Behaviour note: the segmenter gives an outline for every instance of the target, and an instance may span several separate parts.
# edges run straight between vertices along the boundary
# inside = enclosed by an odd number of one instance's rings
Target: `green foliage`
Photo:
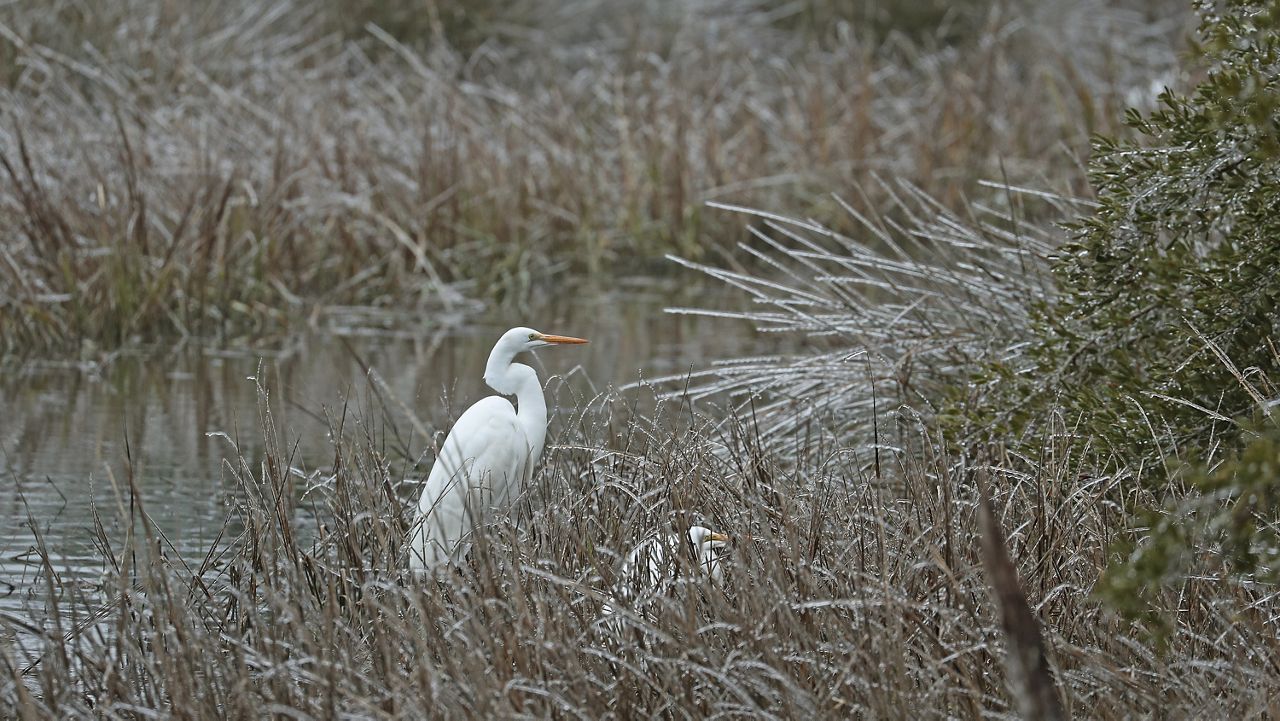
[[[1256,417],[1279,393],[1272,381],[1280,364],[1280,211],[1280,3],[1236,0],[1196,3],[1201,21],[1194,49],[1203,66],[1203,78],[1189,95],[1165,89],[1154,112],[1129,111],[1125,117],[1135,139],[1096,138],[1089,171],[1099,204],[1092,215],[1070,226],[1071,236],[1054,258],[1055,297],[1032,304],[1037,341],[1029,348],[1031,366],[989,366],[974,386],[998,391],[968,407],[967,419],[996,418],[996,433],[1023,432],[1058,408],[1073,425],[1078,442],[1113,458],[1115,473],[1137,477],[1137,512],[1128,517],[1132,533],[1120,544],[1099,590],[1120,611],[1167,631],[1165,609],[1184,605],[1161,595],[1172,586],[1192,583],[1190,571],[1214,559],[1211,571],[1247,584],[1257,579],[1278,580],[1276,521],[1280,516],[1280,435],[1234,419]]]
[[[1165,587],[1181,587],[1193,573],[1212,574],[1226,573],[1251,581],[1274,583],[1280,581],[1280,448],[1280,426],[1272,418],[1267,426],[1247,432],[1249,439],[1239,453],[1213,468],[1200,464],[1189,465],[1182,478],[1198,492],[1172,504],[1167,511],[1148,511],[1142,515],[1149,531],[1142,541],[1125,548],[1126,562],[1110,570],[1103,581],[1102,595],[1115,607],[1130,616],[1142,618],[1161,631],[1168,631],[1169,620],[1153,599]]]
[[[1275,521],[1280,517],[1280,433],[1274,426],[1270,431],[1251,440],[1236,458],[1213,471],[1205,470],[1192,479],[1209,499],[1225,498],[1225,504],[1211,507],[1211,514],[1203,525],[1222,551],[1222,560],[1241,572],[1272,582],[1280,580],[1280,535]]]
[[[1041,372],[1058,382],[1051,384],[1069,410],[1081,417],[1091,435],[1106,441],[1133,468],[1155,457],[1157,445],[1204,445],[1215,430],[1204,409],[1232,417],[1246,414],[1255,400],[1224,369],[1221,357],[1258,364],[1264,374],[1276,369],[1270,343],[1276,337],[1280,288],[1280,159],[1276,108],[1280,106],[1279,3],[1241,0],[1228,3],[1220,15],[1212,3],[1200,3],[1200,52],[1207,65],[1207,76],[1189,97],[1167,90],[1160,96],[1161,109],[1146,116],[1131,110],[1125,120],[1140,136],[1135,142],[1097,138],[1090,172],[1100,205],[1094,215],[1073,226],[1073,239],[1062,247],[1054,269],[1062,293],[1039,313],[1047,340],[1034,353]],[[1222,354],[1207,352],[1212,343]]]

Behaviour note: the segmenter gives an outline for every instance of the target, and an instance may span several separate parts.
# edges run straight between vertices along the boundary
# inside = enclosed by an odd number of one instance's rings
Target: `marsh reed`
[[[999,178],[1073,195],[1088,191],[1080,162],[1090,133],[1114,129],[1124,107],[1150,105],[1161,82],[1177,82],[1176,52],[1187,13],[1180,3],[1046,5],[961,3],[938,15],[935,3],[903,4],[902,16],[841,15],[833,3],[796,3],[790,16],[755,0],[626,4],[624,11],[602,0],[577,0],[549,9],[514,3],[500,15],[484,2],[464,17],[413,15],[418,3],[270,3],[242,0],[208,6],[128,0],[89,4],[60,0],[0,6],[0,210],[0,353],[96,355],[186,337],[224,342],[271,337],[303,325],[326,328],[328,308],[347,306],[425,310],[445,321],[472,313],[479,303],[519,302],[563,274],[668,273],[661,255],[717,259],[741,237],[738,221],[706,207],[707,201],[784,209],[805,217],[844,218],[828,191],[877,190],[876,175],[914,182],[956,211],[982,179]]]

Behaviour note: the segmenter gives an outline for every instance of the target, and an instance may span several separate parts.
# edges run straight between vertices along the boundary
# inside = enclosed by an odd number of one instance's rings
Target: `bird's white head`
[[[715,551],[725,548],[730,540],[728,536],[699,525],[689,527],[688,537],[701,556],[704,550]]]
[[[546,334],[527,327],[517,327],[509,330],[501,337],[495,347],[495,352],[499,347],[513,356],[519,353],[553,345],[578,344],[587,344],[587,340],[574,337]]]
[[[485,367],[484,379],[489,386],[501,393],[509,395],[519,395],[523,387],[530,392],[541,392],[533,369],[513,362],[515,357],[520,353],[552,345],[575,344],[584,344],[589,341],[579,338],[547,334],[525,327],[516,327],[504,333],[493,348]]]
[[[698,566],[716,583],[721,582],[723,574],[720,553],[726,547],[730,540],[728,536],[699,525],[689,527],[688,537],[693,546]]]

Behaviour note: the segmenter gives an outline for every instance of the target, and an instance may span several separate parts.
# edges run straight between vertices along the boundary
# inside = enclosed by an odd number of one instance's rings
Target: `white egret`
[[[652,535],[641,542],[625,558],[614,591],[614,599],[605,602],[602,608],[606,626],[616,633],[621,631],[621,624],[615,618],[617,604],[630,602],[665,592],[679,576],[680,566],[676,558],[682,552],[691,564],[715,585],[723,581],[722,555],[730,539],[725,535],[699,525],[692,525],[682,539],[680,535],[672,533],[665,536]]]
[[[534,368],[513,362],[519,353],[551,345],[588,343],[583,339],[542,333],[519,326],[504,333],[490,353],[484,372],[484,382],[500,395],[487,397],[475,403],[460,417],[444,441],[424,487],[409,538],[411,570],[422,572],[450,562],[459,563],[469,550],[471,533],[498,511],[509,507],[530,477],[542,453],[547,427],[547,409],[541,385]],[[504,396],[516,396],[516,407]]]

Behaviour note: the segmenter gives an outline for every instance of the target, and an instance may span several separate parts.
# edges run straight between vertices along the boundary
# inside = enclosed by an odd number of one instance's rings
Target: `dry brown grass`
[[[786,273],[790,286],[740,274],[720,276],[756,293],[755,323],[812,338],[810,358],[755,359],[727,367],[722,393],[698,400],[641,386],[622,395],[586,396],[562,378],[546,384],[557,415],[544,465],[517,511],[522,523],[495,525],[478,540],[465,569],[429,581],[407,577],[403,543],[411,510],[424,470],[405,472],[403,433],[388,423],[403,405],[372,389],[359,409],[334,409],[329,420],[332,457],[318,469],[292,454],[296,445],[277,428],[265,385],[261,390],[262,457],[229,456],[237,506],[201,564],[180,558],[147,520],[141,478],[117,480],[120,537],[97,533],[105,573],[101,588],[64,583],[46,546],[27,612],[0,618],[31,652],[7,652],[0,699],[32,717],[83,715],[126,716],[146,709],[195,719],[287,713],[317,717],[867,717],[1012,717],[1023,698],[1011,698],[1004,637],[983,570],[979,475],[990,478],[995,519],[1022,587],[1014,593],[1006,567],[1001,596],[1027,601],[1020,624],[1042,623],[1045,652],[1068,715],[1112,719],[1140,716],[1255,717],[1269,713],[1280,690],[1274,622],[1280,598],[1265,587],[1209,572],[1152,596],[1173,613],[1169,636],[1158,639],[1110,611],[1092,595],[1112,547],[1128,534],[1134,508],[1151,504],[1150,492],[1131,484],[1133,474],[1080,441],[1071,422],[1052,411],[1010,449],[943,442],[937,395],[983,357],[1017,358],[1022,325],[993,314],[1005,299],[1039,285],[1049,244],[994,212],[972,227],[916,194],[901,207],[907,225],[866,225],[868,244],[774,215],[757,233],[762,244],[812,266]],[[600,615],[625,554],[654,529],[708,524],[737,536],[722,589],[692,579],[626,619],[622,635],[611,634]]]
[[[81,352],[179,335],[222,337],[266,334],[317,317],[317,309],[337,303],[458,310],[460,298],[521,298],[550,273],[625,273],[668,251],[698,258],[730,245],[739,231],[703,203],[718,200],[828,216],[827,190],[852,188],[877,173],[915,181],[953,207],[978,178],[1000,177],[1082,191],[1083,178],[1075,159],[1090,132],[1111,129],[1124,103],[1145,98],[1151,83],[1169,76],[1180,17],[1150,23],[1139,10],[1091,5],[1062,9],[1013,4],[983,13],[963,4],[966,33],[943,44],[918,25],[908,35],[828,22],[818,36],[746,0],[617,6],[585,0],[536,13],[523,6],[510,17],[403,21],[403,4],[357,7],[240,1],[209,6],[118,0],[108,3],[9,4],[0,9],[0,226],[0,351]],[[468,34],[464,54],[446,42],[451,29]],[[829,17],[823,3],[810,3],[810,17]],[[362,18],[391,29],[350,25]]]
[[[1045,637],[1070,714],[1102,719],[1155,715],[1237,717],[1263,715],[1277,692],[1276,598],[1205,579],[1189,583],[1177,631],[1162,647],[1103,609],[1089,595],[1115,530],[1112,479],[1086,473],[1098,460],[1071,454],[1067,427],[1037,460],[1000,456],[980,465],[942,450],[931,431],[902,415],[885,414],[897,450],[850,447],[815,432],[801,457],[782,456],[759,445],[750,418],[711,421],[679,401],[660,402],[651,419],[624,419],[635,400],[567,396],[564,417],[519,526],[499,525],[477,545],[468,570],[426,582],[405,577],[402,545],[413,488],[402,487],[372,411],[334,410],[332,467],[300,468],[263,404],[264,455],[228,466],[241,491],[225,537],[198,567],[180,562],[145,520],[147,506],[135,479],[120,479],[122,506],[134,508],[128,542],[100,539],[109,563],[103,590],[113,601],[103,607],[48,578],[52,603],[25,619],[5,617],[5,626],[37,639],[38,656],[5,651],[0,700],[25,717],[133,717],[148,709],[186,718],[256,717],[276,711],[312,717],[709,717],[899,717],[1010,716],[1000,632],[981,571],[976,470],[992,474],[996,514]],[[650,529],[692,518],[711,521],[737,535],[723,591],[692,582],[677,587],[656,621],[634,616],[622,639],[605,634],[598,614],[620,559]]]

